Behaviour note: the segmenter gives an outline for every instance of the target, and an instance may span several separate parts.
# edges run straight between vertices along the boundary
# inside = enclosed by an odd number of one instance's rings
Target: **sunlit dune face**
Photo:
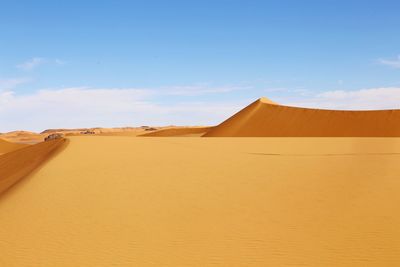
[[[207,132],[204,136],[209,137],[400,137],[400,110],[353,111],[313,109],[284,106],[277,104],[266,98],[261,98],[234,115],[219,125]]]

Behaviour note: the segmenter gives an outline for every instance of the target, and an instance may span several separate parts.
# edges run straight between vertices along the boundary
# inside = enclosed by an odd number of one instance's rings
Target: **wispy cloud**
[[[52,65],[62,66],[66,64],[66,61],[59,59],[50,59],[39,57],[34,57],[16,66],[17,68],[25,71],[29,71],[34,69],[42,65],[47,64],[54,64]]]
[[[218,86],[198,85],[194,85],[190,86],[175,86],[163,88],[158,89],[157,91],[162,94],[170,95],[187,96],[195,96],[207,94],[214,94],[227,93],[235,91],[248,89],[248,87],[230,86]]]
[[[0,79],[0,91],[5,90],[9,90],[13,89],[19,85],[22,84],[26,83],[30,81],[30,79],[26,78],[11,78],[7,79]]]
[[[34,57],[22,63],[17,65],[17,68],[21,69],[26,71],[31,70],[45,63],[45,59],[43,58],[38,57]]]
[[[393,59],[379,59],[378,61],[380,64],[388,66],[394,68],[400,68],[400,54],[397,58]]]
[[[61,66],[66,64],[66,61],[59,59],[55,59],[54,62],[55,64]]]
[[[282,104],[305,107],[317,108],[336,109],[350,110],[355,109],[365,110],[378,109],[400,109],[400,87],[383,87],[379,88],[372,88],[350,91],[338,90],[328,91],[314,95],[304,97],[302,96],[298,96],[293,98],[283,97],[277,100]]]

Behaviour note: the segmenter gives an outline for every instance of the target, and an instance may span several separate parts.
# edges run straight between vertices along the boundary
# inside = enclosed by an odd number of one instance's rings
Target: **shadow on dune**
[[[35,171],[43,164],[63,148],[68,144],[68,139],[58,139],[22,148],[5,154],[0,156],[0,197],[4,192]]]

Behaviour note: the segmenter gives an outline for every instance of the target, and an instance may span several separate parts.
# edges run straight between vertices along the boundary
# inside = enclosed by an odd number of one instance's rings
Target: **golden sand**
[[[303,108],[293,107],[280,105],[273,102],[266,98],[261,98],[245,108],[219,125],[207,132],[204,136],[211,137],[400,137],[400,110],[381,110],[359,111],[330,110]]]
[[[0,199],[0,266],[400,266],[400,215],[398,211],[400,200],[400,139],[389,138],[144,138],[91,136],[87,137],[72,137],[69,145],[42,168],[3,194]]]

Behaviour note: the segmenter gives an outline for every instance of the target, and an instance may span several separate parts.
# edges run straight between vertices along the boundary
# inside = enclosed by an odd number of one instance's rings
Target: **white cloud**
[[[283,87],[272,87],[270,88],[266,88],[262,90],[266,92],[268,93],[281,92],[289,92],[290,90],[290,89]]]
[[[21,69],[26,71],[31,70],[45,63],[45,58],[35,57],[28,60],[27,61],[17,65],[17,68]]]
[[[0,79],[0,91],[4,90],[8,90],[13,89],[19,85],[22,84],[26,83],[30,81],[30,79],[26,78],[13,78],[9,79]]]
[[[324,92],[313,96],[305,97],[286,98],[276,99],[282,104],[305,107],[317,108],[336,109],[350,110],[355,109],[365,110],[378,109],[400,109],[400,87],[383,87],[381,88],[374,88],[351,91],[337,90]]]
[[[55,59],[54,62],[55,64],[61,66],[66,64],[66,62],[60,59]]]
[[[50,64],[58,66],[62,66],[66,64],[67,64],[67,62],[63,60],[56,58],[58,59],[49,59],[38,57],[34,57],[22,63],[17,65],[16,67],[22,70],[27,71],[32,70],[44,64]]]
[[[384,65],[395,68],[400,68],[400,55],[395,59],[390,60],[384,59],[379,59],[379,63],[383,65]]]
[[[228,86],[212,87],[205,85],[195,85],[191,86],[176,86],[165,88],[157,89],[160,94],[172,95],[185,96],[195,96],[207,94],[212,94],[227,93],[235,91],[248,89],[248,87]]]
[[[106,127],[152,125],[212,125],[220,122],[247,104],[251,100],[235,103],[218,103],[186,102],[166,104],[158,104],[153,98],[160,95],[157,91],[131,88],[92,88],[79,87],[54,90],[41,90],[28,95],[18,95],[11,91],[0,93],[0,132],[22,129],[38,131],[49,128],[60,128],[93,127],[97,126]]]

